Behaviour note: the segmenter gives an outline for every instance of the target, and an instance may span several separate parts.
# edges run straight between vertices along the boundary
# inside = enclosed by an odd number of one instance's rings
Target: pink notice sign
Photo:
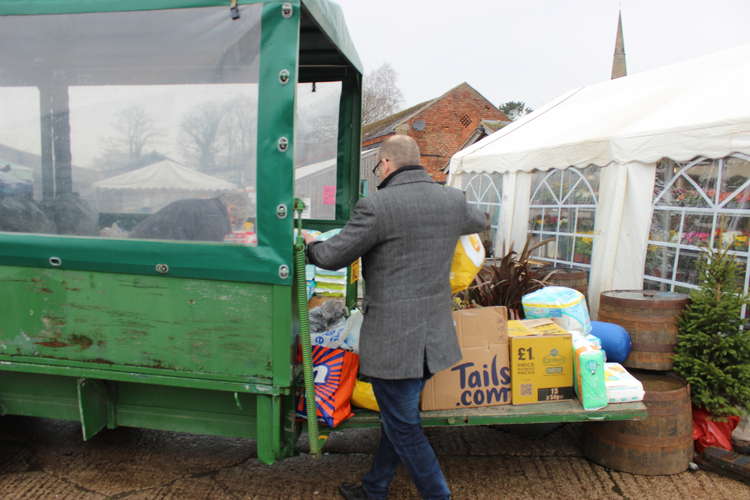
[[[327,185],[323,187],[323,192],[322,201],[324,205],[334,205],[336,198],[336,186]]]

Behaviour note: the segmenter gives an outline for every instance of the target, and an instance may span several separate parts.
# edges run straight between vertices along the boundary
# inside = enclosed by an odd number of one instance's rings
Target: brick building
[[[419,104],[381,120],[367,125],[363,129],[362,151],[375,148],[388,137],[398,133],[406,134],[414,138],[419,145],[421,153],[421,163],[437,182],[445,182],[448,163],[453,154],[501,127],[509,121],[508,117],[494,105],[468,84],[464,82],[436,98]]]

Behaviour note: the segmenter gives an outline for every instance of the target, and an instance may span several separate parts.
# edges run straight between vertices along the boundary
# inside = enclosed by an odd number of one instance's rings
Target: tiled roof
[[[394,132],[397,126],[433,103],[437,99],[432,99],[421,103],[377,121],[364,126],[362,136],[364,141]]]

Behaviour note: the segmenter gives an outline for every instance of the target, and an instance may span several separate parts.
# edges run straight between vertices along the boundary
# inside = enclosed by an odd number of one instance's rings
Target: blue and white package
[[[326,331],[311,333],[311,344],[334,349],[341,347],[344,341],[344,333],[346,324],[346,320],[342,320]]]
[[[556,318],[559,325],[569,331],[576,331],[583,334],[589,334],[591,330],[591,324],[586,302],[584,295],[578,291],[570,288],[555,286],[548,286],[522,297],[522,303],[526,319],[549,318]]]

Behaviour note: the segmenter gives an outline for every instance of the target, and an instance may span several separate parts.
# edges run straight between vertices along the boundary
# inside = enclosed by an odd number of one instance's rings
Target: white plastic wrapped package
[[[358,346],[359,346],[360,332],[363,321],[363,315],[359,310],[355,309],[351,313],[346,322],[345,328],[342,337],[345,338],[341,347],[343,349],[351,350],[356,353],[359,353]]]
[[[321,305],[312,309],[309,311],[310,323],[310,335],[312,345],[317,345],[329,348],[340,348],[344,340],[344,332],[346,324],[346,315],[347,309],[343,302],[338,300],[328,300]]]
[[[554,286],[548,286],[522,297],[522,303],[526,319],[549,318],[555,318],[557,323],[563,328],[572,332],[574,331],[588,335],[591,331],[591,323],[584,295],[578,291],[570,288]]]
[[[574,332],[572,338],[574,353],[574,385],[579,401],[585,410],[594,410],[606,407],[608,403],[608,396],[605,381],[605,356],[599,344],[590,340],[589,336]]]
[[[618,363],[605,363],[605,383],[607,390],[608,399],[610,403],[615,403],[639,401],[643,400],[645,393],[642,383],[629,373],[623,366]]]
[[[341,348],[344,340],[343,334],[346,326],[346,320],[342,320],[323,332],[311,333],[311,341],[312,345],[317,345],[333,349],[337,348]]]

